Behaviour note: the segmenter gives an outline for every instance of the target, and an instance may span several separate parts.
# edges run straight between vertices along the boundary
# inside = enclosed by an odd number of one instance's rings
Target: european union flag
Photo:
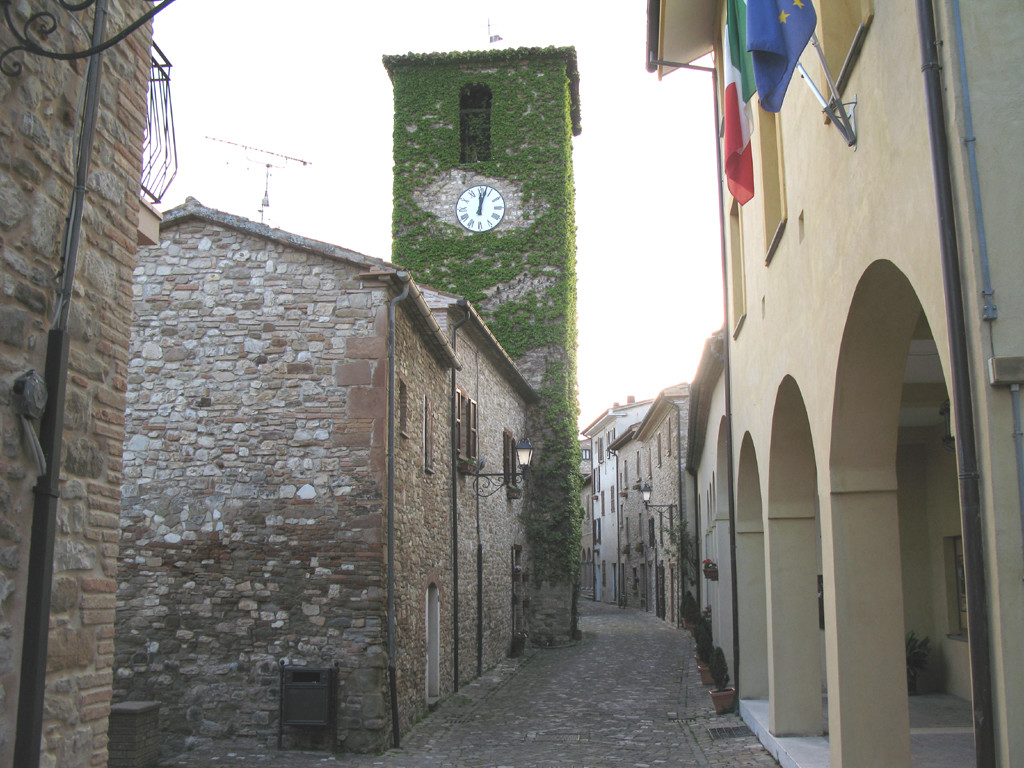
[[[747,0],[747,49],[752,56],[755,81],[762,108],[771,112],[779,112],[790,80],[801,55],[815,29],[816,15],[811,0]]]

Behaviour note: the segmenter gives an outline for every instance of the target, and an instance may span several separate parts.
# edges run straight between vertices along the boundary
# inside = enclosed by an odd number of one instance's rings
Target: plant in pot
[[[683,595],[681,611],[684,628],[690,629],[694,629],[700,617],[699,608],[692,594],[687,591]]]
[[[905,641],[907,682],[909,695],[917,695],[917,682],[918,674],[927,667],[930,639],[929,637],[919,638],[913,629],[907,633]]]
[[[709,692],[712,699],[716,714],[724,714],[733,710],[735,703],[735,689],[727,687],[729,682],[728,667],[723,650],[715,645],[711,658],[710,667],[715,688]]]
[[[713,682],[709,665],[712,657],[714,647],[711,628],[708,622],[701,620],[696,625],[694,631],[698,671],[700,672],[702,684],[709,685]]]
[[[457,469],[460,474],[476,474],[478,467],[478,463],[476,459],[463,456],[459,456],[457,462]]]
[[[705,558],[702,562],[703,575],[709,580],[717,581],[719,577],[718,564],[709,558]]]

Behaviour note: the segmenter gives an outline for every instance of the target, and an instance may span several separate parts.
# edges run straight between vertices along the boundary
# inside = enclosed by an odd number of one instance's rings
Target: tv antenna
[[[271,174],[271,168],[284,168],[289,162],[298,163],[304,166],[311,165],[311,162],[294,157],[210,136],[206,136],[207,139],[230,145],[242,149],[245,153],[247,161],[251,163],[265,166],[265,186],[264,193],[259,210],[261,223],[264,223],[265,210],[270,206],[269,197],[269,181]],[[250,156],[250,152],[259,153],[260,157]]]

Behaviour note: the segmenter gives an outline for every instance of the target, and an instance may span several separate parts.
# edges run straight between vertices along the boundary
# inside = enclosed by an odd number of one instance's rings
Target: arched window
[[[483,85],[465,85],[460,92],[460,116],[461,162],[470,163],[491,160],[491,139],[490,120],[492,97],[490,89]]]

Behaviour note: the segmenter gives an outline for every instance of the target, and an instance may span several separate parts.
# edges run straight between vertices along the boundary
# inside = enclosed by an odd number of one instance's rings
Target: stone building
[[[721,185],[722,261],[726,299],[725,326],[706,351],[693,429],[703,445],[692,457],[706,546],[720,558],[713,623],[717,643],[724,646],[744,717],[777,755],[788,736],[799,735],[833,766],[911,766],[924,739],[955,749],[956,734],[917,731],[921,697],[908,695],[907,635],[930,638],[929,662],[916,683],[947,711],[963,711],[967,728],[964,764],[1015,767],[1024,753],[1024,591],[1020,588],[1024,547],[1024,440],[1020,423],[1020,388],[1024,381],[1024,224],[1020,142],[1006,141],[1024,121],[1024,86],[1017,74],[1024,59],[1024,18],[1019,0],[968,3],[957,0],[837,0],[812,4],[820,58],[810,45],[801,60],[825,100],[795,77],[781,106],[750,97],[749,151],[723,146],[723,168],[749,163],[753,191],[739,183]],[[648,68],[661,74],[714,52],[719,104],[726,104],[728,6],[724,0],[651,0]],[[665,153],[710,150],[667,141]]]
[[[468,438],[452,422],[453,383],[475,407],[458,424],[472,430],[475,452],[499,450],[506,431],[522,436],[525,402],[535,396],[468,305],[426,290],[385,262],[208,209],[191,199],[165,216],[158,245],[140,250],[136,276],[124,467],[116,653],[118,698],[160,701],[165,752],[200,740],[239,737],[273,742],[281,731],[286,745],[376,752],[400,741],[401,732],[474,671],[465,661],[477,652],[489,667],[508,650],[514,629],[511,611],[517,499],[488,499],[479,507],[484,556],[483,629],[479,644],[468,629],[476,626],[473,545],[477,542],[468,480],[455,478],[455,445]],[[333,669],[336,731],[283,726],[279,695],[282,666]],[[474,320],[458,336],[470,379],[462,382],[446,315],[455,311]],[[453,488],[461,495],[455,515]]]
[[[692,576],[692,568],[681,566],[680,551],[683,536],[692,536],[695,524],[691,522],[684,436],[687,428],[689,385],[683,383],[665,389],[650,403],[641,420],[624,428],[609,446],[614,462],[618,492],[617,521],[619,534],[618,569],[620,575],[620,603],[650,612],[673,624],[677,624],[684,581]]]
[[[618,603],[622,579],[620,565],[621,548],[619,523],[620,515],[618,474],[615,454],[608,449],[628,428],[641,420],[651,405],[651,400],[637,402],[634,396],[628,396],[625,404],[615,403],[580,432],[591,441],[591,465],[593,516],[594,599],[605,603]]]
[[[0,452],[0,765],[100,766],[106,763],[112,672],[117,528],[132,272],[143,204],[139,199],[150,53],[149,24],[100,56],[96,90],[87,89],[87,61],[57,61],[10,48],[16,44],[9,27],[0,23],[0,318],[0,432],[3,448]],[[60,52],[87,49],[94,12],[56,9],[54,31],[43,42],[46,49]],[[151,8],[150,3],[112,0],[106,5],[108,37]],[[32,369],[45,381],[48,407],[38,415],[37,383],[15,383]],[[19,26],[40,4],[15,2],[4,9]],[[75,151],[92,103],[97,105],[95,135]],[[72,202],[77,171],[86,190],[78,228]],[[62,248],[66,218],[79,235],[78,247]],[[58,306],[58,275],[63,275],[67,301]],[[54,354],[66,345],[67,361]]]
[[[458,559],[452,562],[457,577],[450,615],[454,632],[455,690],[461,681],[472,679],[507,655],[514,641],[529,637],[525,609],[529,609],[525,587],[529,584],[533,564],[521,519],[524,494],[531,480],[528,469],[520,471],[516,461],[516,446],[526,435],[526,410],[537,402],[537,395],[496,340],[474,307],[459,296],[425,288],[423,294],[452,343],[462,367],[452,376],[452,405],[455,470],[450,476],[457,513],[453,518],[452,540],[457,542]]]

